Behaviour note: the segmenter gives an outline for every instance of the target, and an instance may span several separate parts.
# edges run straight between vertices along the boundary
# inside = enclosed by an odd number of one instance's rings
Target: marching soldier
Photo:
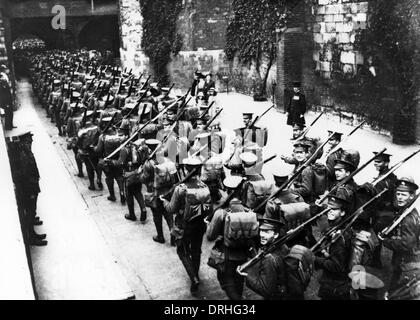
[[[241,272],[242,276],[246,277],[246,285],[252,290],[261,296],[266,300],[286,300],[288,291],[287,286],[288,277],[284,263],[284,257],[288,255],[289,249],[284,244],[268,254],[247,272]],[[262,250],[267,247],[280,237],[280,222],[269,219],[265,220],[263,218],[259,230],[261,249]]]
[[[268,131],[264,128],[258,127],[252,124],[253,113],[243,113],[243,117],[244,127],[239,128],[234,130],[236,135],[240,140],[243,147],[249,143],[255,143],[262,148],[262,147],[266,146],[268,139]]]
[[[390,299],[399,299],[420,300],[420,243],[419,239],[420,229],[420,219],[417,209],[413,209],[391,233],[389,237],[382,238],[379,234],[380,239],[383,240],[383,245],[393,252],[392,260],[393,272],[389,288]],[[418,186],[411,177],[402,177],[397,182],[395,192],[394,212],[397,219],[412,203],[415,197]],[[406,292],[400,292],[407,286]],[[407,285],[411,282],[411,286]]]
[[[329,154],[325,162],[327,171],[328,182],[330,186],[334,184],[336,180],[335,175],[335,170],[334,168],[335,164],[335,160],[339,160],[342,156],[343,150],[344,149],[340,148],[333,152],[334,153]],[[329,145],[329,150],[325,153],[327,154],[332,150],[341,142],[342,132],[335,131],[329,130],[328,132],[328,136],[333,135],[330,139],[328,143]]]
[[[170,189],[170,187],[158,185],[156,176],[157,166],[164,163],[166,161],[161,158],[155,150],[157,148],[161,145],[161,141],[154,139],[149,139],[144,142],[150,150],[150,154],[154,152],[153,158],[148,158],[144,163],[142,168],[140,170],[140,180],[146,187],[147,191],[144,195],[146,206],[148,206],[152,209],[153,218],[157,234],[153,239],[156,242],[161,243],[165,242],[162,223],[162,217],[164,217],[167,223],[169,230],[171,231],[173,227],[173,219],[172,214],[165,210],[163,203],[160,196],[165,195]],[[171,235],[171,245],[175,245],[174,239]],[[177,181],[172,180],[172,185]]]
[[[390,212],[392,211],[394,199],[395,189],[398,178],[393,172],[384,179],[375,185],[375,189],[379,192],[386,188],[389,190],[380,198],[377,203],[375,210],[375,214],[373,223],[373,227],[376,233],[380,232],[384,228],[392,222],[393,216]],[[378,173],[378,178],[388,173],[391,154],[385,153],[374,159],[374,165]],[[374,253],[373,261],[374,265],[380,268],[382,267],[381,258],[381,253],[382,245],[380,244],[376,249]],[[378,154],[375,151],[374,154]]]
[[[140,176],[137,172],[139,165],[143,163],[148,153],[144,151],[143,140],[138,140],[132,144],[128,144],[120,150],[119,156],[119,160],[112,160],[112,164],[114,167],[118,167],[122,169],[124,177],[124,182],[126,193],[127,204],[129,213],[124,216],[128,220],[135,221],[136,217],[134,209],[134,198],[136,199],[141,209],[140,222],[145,223],[147,216],[146,208],[143,196],[141,192],[142,188],[142,184],[140,180]]]
[[[240,156],[245,173],[246,182],[243,184],[241,192],[241,199],[242,203],[250,209],[254,209],[256,207],[262,202],[271,194],[272,188],[271,183],[267,182],[262,175],[257,172],[256,167],[257,161],[257,157],[254,153],[248,152],[243,152]]]
[[[197,158],[186,158],[183,163],[191,176],[188,180],[176,187],[172,196],[170,202],[161,196],[165,210],[171,214],[176,214],[175,221],[175,226],[172,233],[176,238],[177,253],[186,270],[191,281],[191,286],[190,290],[193,295],[197,293],[199,282],[199,271],[201,256],[201,247],[206,228],[204,220],[212,211],[212,206],[209,188],[199,179],[202,162]]]
[[[217,270],[217,277],[221,287],[225,291],[227,296],[232,300],[241,300],[243,291],[244,278],[237,274],[237,267],[246,262],[249,257],[249,252],[251,248],[255,246],[254,239],[241,239],[239,238],[234,240],[228,239],[229,235],[226,230],[225,226],[228,215],[232,220],[231,214],[237,216],[239,221],[242,217],[243,226],[242,230],[245,235],[245,231],[253,232],[252,228],[255,226],[256,216],[252,219],[252,213],[244,207],[240,199],[240,189],[238,188],[243,179],[235,175],[224,179],[223,183],[227,190],[228,194],[233,193],[233,197],[227,205],[227,208],[217,210],[209,224],[207,230],[207,238],[210,242],[216,240],[216,245],[220,251],[224,253],[225,258]],[[247,226],[249,230],[246,230]]]
[[[299,194],[303,198],[305,202],[309,203],[313,202],[313,188],[312,169],[309,165],[308,167],[304,169],[300,175],[296,178],[291,187],[291,190],[295,193]],[[309,148],[312,146],[305,140],[298,140],[294,145],[293,156],[296,163],[294,171],[295,173],[301,165],[310,157],[310,153]]]
[[[110,201],[115,202],[116,200],[114,189],[114,180],[116,181],[119,189],[120,195],[120,200],[122,204],[125,204],[125,199],[123,183],[123,173],[121,168],[112,166],[112,159],[104,160],[108,156],[126,140],[128,136],[129,130],[128,126],[122,123],[117,133],[115,132],[105,132],[101,134],[98,140],[98,144],[94,147],[94,151],[100,156],[99,165],[104,171],[106,176],[105,180],[110,194],[107,199]]]
[[[350,300],[350,280],[348,276],[350,270],[348,264],[350,256],[350,248],[351,244],[350,240],[351,234],[351,230],[346,230],[345,234],[340,234],[337,240],[326,249],[319,253],[315,258],[315,268],[323,271],[319,281],[320,285],[318,295],[322,300]],[[337,194],[328,197],[328,206],[331,210],[327,213],[329,228],[332,228],[341,222],[348,212],[349,204],[348,199]],[[340,230],[335,232],[341,232]]]

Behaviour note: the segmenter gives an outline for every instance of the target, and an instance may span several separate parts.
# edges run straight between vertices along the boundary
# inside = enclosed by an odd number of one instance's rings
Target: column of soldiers
[[[244,284],[265,299],[302,299],[316,269],[321,273],[319,294],[320,299],[378,299],[383,285],[376,270],[381,267],[381,251],[384,246],[393,252],[393,273],[388,295],[390,299],[416,299],[420,296],[420,219],[413,205],[418,187],[411,177],[397,178],[393,172],[409,158],[390,167],[390,155],[383,150],[372,155],[371,160],[361,163],[358,151],[342,149],[343,133],[336,130],[330,130],[326,141],[306,136],[315,121],[306,130],[300,123],[294,126],[293,155],[282,157],[273,174],[274,184],[262,175],[263,160],[263,150],[268,141],[268,130],[257,123],[266,112],[256,118],[250,111],[243,114],[244,126],[235,130],[232,152],[225,152],[226,135],[221,129],[217,113],[210,117],[211,102],[191,101],[188,91],[184,96],[171,94],[172,87],[162,87],[119,67],[106,65],[79,52],[71,53],[57,51],[33,57],[31,72],[34,91],[51,120],[57,125],[58,133],[68,139],[68,148],[74,151],[79,177],[83,177],[85,167],[89,180],[89,190],[103,189],[102,178],[104,174],[110,201],[116,201],[115,180],[120,202],[129,206],[125,219],[136,221],[134,198],[140,206],[140,222],[146,223],[148,206],[151,210],[156,231],[153,241],[164,244],[163,218],[170,232],[170,244],[176,247],[177,253],[191,281],[191,294],[196,295],[200,287],[201,246],[205,233],[209,241],[216,240],[207,263],[217,270],[217,278],[229,299],[242,299]],[[358,185],[353,178],[374,161],[379,176],[373,181]],[[355,280],[364,278],[363,288],[354,287]],[[192,91],[197,94],[198,81],[194,81]],[[214,86],[208,78],[206,93]]]

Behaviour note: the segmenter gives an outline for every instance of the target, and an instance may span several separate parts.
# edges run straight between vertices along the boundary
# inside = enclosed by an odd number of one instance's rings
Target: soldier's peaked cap
[[[417,190],[418,189],[418,185],[415,183],[413,178],[409,176],[407,176],[399,179],[396,184],[396,191],[411,192],[413,192]]]
[[[238,187],[242,180],[243,179],[239,176],[229,176],[223,180],[223,183],[226,188],[234,189]]]
[[[156,146],[160,144],[160,141],[156,139],[147,139],[146,141],[145,139],[145,144],[148,146]]]
[[[300,124],[296,124],[293,126],[293,130],[303,130],[305,126],[305,125]]]
[[[110,115],[109,117],[105,117],[101,119],[101,122],[109,122],[113,119],[112,118]]]
[[[203,139],[209,137],[211,134],[208,132],[202,132],[204,133],[197,134],[196,138],[199,139]]]
[[[278,231],[279,229],[283,224],[281,221],[278,221],[274,219],[265,218],[261,218],[257,220],[260,220],[261,222],[261,223],[259,227],[259,230],[271,230]]]
[[[297,141],[292,145],[296,148],[303,148],[307,150],[311,147],[312,147],[312,146],[309,141],[302,139]]]
[[[244,162],[245,165],[252,165],[256,163],[258,159],[256,155],[254,153],[250,152],[245,152],[240,155],[240,159]]]
[[[276,166],[272,174],[273,174],[274,177],[281,178],[287,178],[292,174],[294,167],[293,165],[285,164],[281,164],[277,166]]]
[[[250,112],[243,112],[242,115],[248,117],[252,117],[254,113]]]
[[[197,157],[190,157],[185,159],[184,158],[183,163],[184,165],[193,166],[200,166],[202,165],[202,161]]]
[[[328,203],[330,207],[335,208],[341,208],[344,206],[348,205],[349,203],[348,199],[336,194],[332,194],[334,195],[328,195]]]
[[[390,161],[390,158],[392,155],[388,153],[382,153],[382,154],[376,157],[376,159],[381,160],[388,162]],[[376,155],[378,155],[378,152],[372,152]]]

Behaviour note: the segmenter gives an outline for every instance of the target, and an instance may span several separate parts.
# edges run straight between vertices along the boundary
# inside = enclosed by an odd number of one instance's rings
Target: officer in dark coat
[[[293,126],[296,124],[305,125],[305,120],[304,115],[306,111],[307,106],[305,96],[300,90],[301,85],[300,82],[293,82],[293,94],[290,99],[286,111],[288,117],[287,120],[287,125]]]
[[[18,143],[10,143],[10,162],[12,171],[12,175],[16,189],[16,196],[24,232],[24,239],[31,245],[43,246],[47,244],[46,238],[46,234],[37,234],[34,229],[34,225],[38,225],[42,223],[36,218],[36,214],[38,194],[40,193],[39,181],[40,177],[37,165],[36,160],[31,150],[32,142],[32,133],[26,132],[18,136]]]

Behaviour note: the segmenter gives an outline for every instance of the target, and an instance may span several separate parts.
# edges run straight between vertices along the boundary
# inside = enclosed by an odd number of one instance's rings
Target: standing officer
[[[305,96],[300,89],[302,83],[295,81],[293,84],[293,94],[290,99],[288,105],[286,109],[287,119],[287,125],[293,126],[296,124],[301,125],[305,125],[305,120],[304,115],[306,111],[307,106]]]
[[[417,209],[413,209],[391,233],[389,237],[383,238],[379,234],[384,246],[393,252],[392,260],[393,272],[390,284],[389,291],[391,294],[397,290],[402,289],[411,281],[414,283],[406,290],[408,292],[403,299],[414,300],[420,300],[420,241],[419,237],[420,233],[420,217]],[[412,177],[402,177],[397,181],[395,193],[394,211],[396,219],[400,216],[404,210],[410,206],[413,202],[418,186],[414,181]],[[393,299],[402,299],[397,296]]]
[[[31,149],[32,145],[32,132],[26,132],[18,136],[19,143],[10,143],[10,161],[13,179],[15,184],[17,201],[21,217],[21,221],[24,231],[24,238],[30,245],[43,246],[47,245],[46,234],[37,234],[34,229],[34,224],[40,224],[42,223],[37,223],[36,214],[38,194],[40,193],[39,181],[40,177],[36,161]]]
[[[215,212],[207,230],[207,238],[210,242],[216,240],[216,244],[225,255],[225,259],[223,263],[217,271],[217,277],[221,287],[225,291],[227,296],[232,300],[241,300],[243,291],[244,278],[239,275],[236,271],[237,267],[246,262],[249,256],[249,251],[254,244],[252,240],[248,241],[244,241],[238,238],[234,241],[229,242],[227,238],[225,225],[228,214],[240,214],[245,218],[244,222],[251,212],[244,207],[240,199],[240,193],[239,186],[243,178],[236,176],[232,176],[224,179],[223,183],[227,190],[228,194],[234,194],[226,209],[220,209]],[[252,226],[252,224],[243,223],[243,226],[248,225]]]
[[[204,220],[212,211],[212,204],[210,195],[210,191],[205,183],[200,180],[200,171],[202,163],[198,158],[186,158],[183,163],[187,171],[192,174],[188,180],[176,187],[172,196],[170,202],[161,196],[165,210],[171,214],[176,214],[175,221],[175,226],[172,233],[176,238],[177,253],[186,270],[191,282],[191,286],[190,290],[193,295],[197,293],[199,282],[199,272],[201,253],[201,247],[206,228]]]

